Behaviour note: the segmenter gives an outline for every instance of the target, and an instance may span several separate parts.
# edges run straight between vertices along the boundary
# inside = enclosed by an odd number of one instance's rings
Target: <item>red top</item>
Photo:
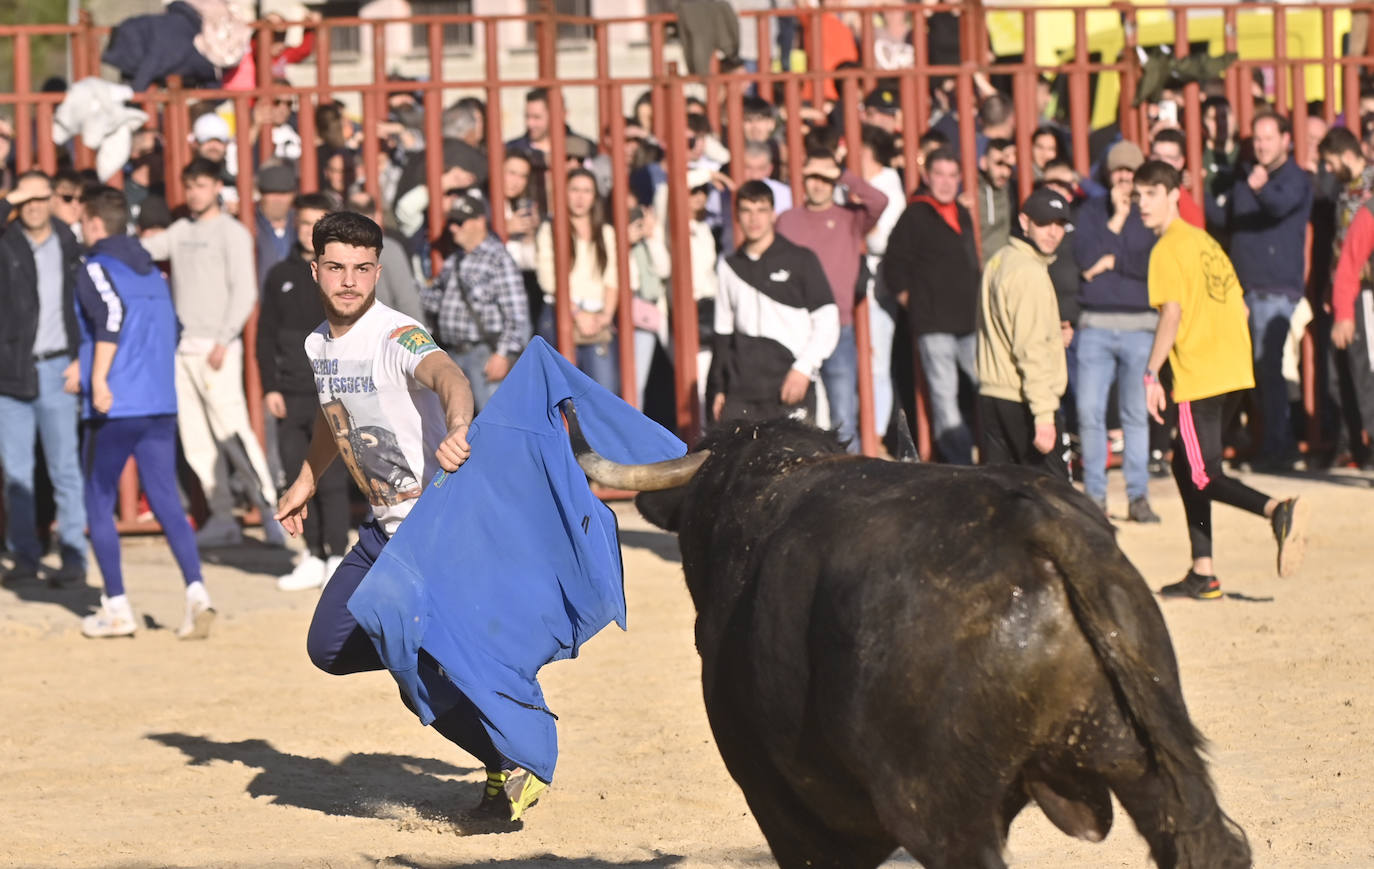
[[[1367,207],[1359,207],[1347,231],[1333,279],[1332,298],[1333,318],[1338,321],[1355,319],[1355,301],[1360,291],[1361,274],[1374,253],[1374,215]]]
[[[1203,211],[1191,194],[1186,188],[1180,188],[1179,207],[1179,215],[1186,222],[1197,228],[1205,230],[1205,219]]]
[[[961,229],[958,217],[957,202],[942,203],[927,195],[923,194],[912,197],[911,203],[922,202],[928,204],[940,215],[956,234],[961,234]]]

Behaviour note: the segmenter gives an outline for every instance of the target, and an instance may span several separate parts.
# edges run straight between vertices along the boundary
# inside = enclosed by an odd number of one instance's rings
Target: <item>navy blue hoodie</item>
[[[79,356],[83,399],[82,418],[119,418],[175,414],[177,410],[174,367],[180,327],[175,314],[169,286],[148,253],[136,239],[126,236],[104,238],[94,245],[77,274],[76,306],[81,337]],[[114,401],[107,415],[97,413],[91,406],[91,375],[95,342],[115,342],[118,347],[107,379]]]
[[[1147,280],[1150,255],[1156,240],[1155,234],[1143,225],[1137,205],[1133,205],[1120,234],[1113,234],[1108,227],[1110,196],[1090,198],[1077,211],[1072,238],[1074,258],[1081,273],[1087,271],[1102,257],[1108,254],[1115,255],[1115,268],[1081,284],[1079,298],[1083,311],[1124,312],[1142,312],[1150,310]]]
[[[1231,231],[1230,256],[1244,292],[1281,293],[1295,300],[1302,296],[1305,288],[1305,255],[1307,226],[1312,210],[1313,188],[1308,174],[1291,159],[1286,159],[1257,192],[1246,183],[1254,163],[1239,166],[1230,200],[1230,219],[1228,227]]]

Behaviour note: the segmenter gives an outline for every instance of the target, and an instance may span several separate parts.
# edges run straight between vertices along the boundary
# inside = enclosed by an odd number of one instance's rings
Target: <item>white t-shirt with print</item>
[[[328,323],[323,323],[305,339],[305,349],[314,370],[318,396],[347,468],[371,504],[373,516],[387,534],[393,534],[438,468],[435,451],[447,432],[443,410],[436,394],[415,380],[415,371],[425,354],[442,351],[417,320],[375,301],[371,308],[340,338],[331,338]]]

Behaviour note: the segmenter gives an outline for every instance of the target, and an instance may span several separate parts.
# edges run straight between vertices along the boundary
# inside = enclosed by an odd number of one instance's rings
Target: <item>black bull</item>
[[[699,452],[666,467],[613,465],[588,451],[570,413],[575,446],[593,480],[643,491],[636,502],[648,520],[679,535],[684,572],[695,605],[706,709],[721,754],[782,867],[872,867],[902,846],[928,869],[1006,867],[1001,854],[1012,819],[1031,799],[1067,834],[1098,842],[1110,830],[1114,792],[1163,868],[1220,869],[1251,866],[1244,834],[1221,810],[1199,750],[1203,740],[1187,715],[1169,635],[1149,589],[1114,541],[1113,530],[1090,500],[1062,482],[1016,467],[973,469],[895,463],[845,456],[831,435],[785,421],[714,433]]]

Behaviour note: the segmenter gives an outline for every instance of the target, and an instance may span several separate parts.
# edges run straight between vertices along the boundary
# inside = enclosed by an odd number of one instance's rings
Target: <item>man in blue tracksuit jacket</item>
[[[1290,129],[1288,120],[1277,113],[1263,112],[1252,123],[1254,163],[1241,166],[1229,200],[1230,256],[1243,290],[1248,312],[1255,366],[1255,380],[1261,406],[1264,433],[1261,460],[1274,467],[1290,465],[1297,452],[1290,420],[1287,386],[1282,373],[1283,350],[1288,337],[1291,317],[1305,290],[1305,258],[1306,232],[1312,208],[1313,188],[1307,173],[1290,158]]]
[[[111,187],[89,193],[83,203],[82,232],[91,249],[77,276],[75,300],[81,337],[79,354],[83,428],[83,466],[89,535],[105,586],[100,610],[83,621],[83,633],[89,637],[131,636],[137,627],[123,583],[119,543],[114,518],[119,479],[130,456],[135,457],[143,489],[172,549],[186,584],[186,610],[177,635],[182,638],[205,637],[214,614],[203,581],[194,535],[183,510],[176,487],[176,396],[174,384],[174,356],[179,330],[168,284],[138,241],[128,236],[129,210],[125,194]]]

